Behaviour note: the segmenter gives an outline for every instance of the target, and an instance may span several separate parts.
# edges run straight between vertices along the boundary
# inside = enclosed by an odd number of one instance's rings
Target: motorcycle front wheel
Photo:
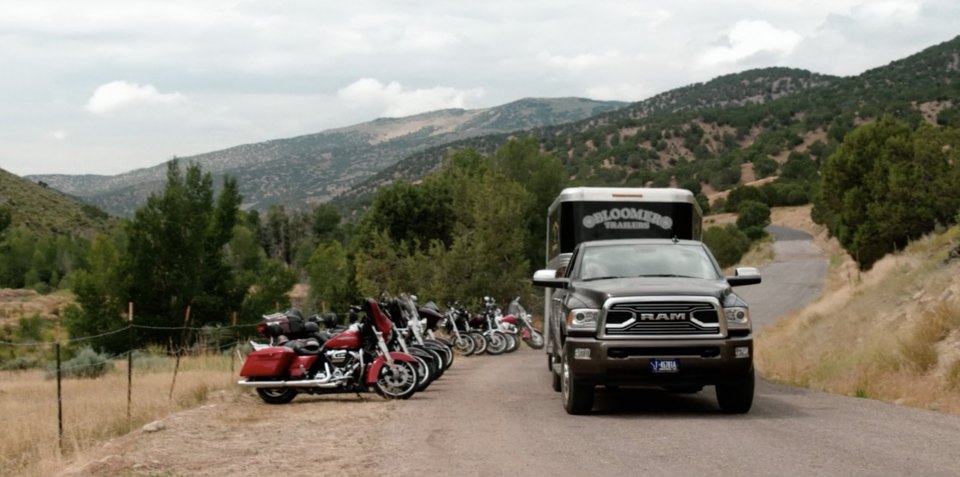
[[[473,340],[475,344],[474,354],[480,355],[486,352],[487,346],[487,341],[483,334],[479,332],[471,332],[469,335]]]
[[[542,349],[544,346],[544,339],[541,333],[536,331],[532,331],[529,337],[525,338],[524,340],[527,344],[529,346],[534,349]]]
[[[520,346],[520,340],[515,334],[509,333],[504,333],[504,336],[507,340],[508,344],[505,350],[506,353],[510,353],[514,352],[518,350]]]
[[[290,402],[295,398],[298,393],[294,388],[256,388],[256,391],[259,397],[267,404],[285,404]]]
[[[495,331],[485,335],[487,342],[486,352],[491,355],[498,355],[503,353],[507,349],[508,343],[507,339],[503,333]]]
[[[464,356],[470,356],[474,351],[476,347],[476,343],[468,336],[461,335],[457,338],[456,338],[453,344],[456,351],[460,353]]]
[[[384,365],[381,369],[374,386],[375,392],[386,399],[408,399],[416,392],[417,382],[417,373],[413,364],[405,361],[395,361],[393,369],[388,365]]]

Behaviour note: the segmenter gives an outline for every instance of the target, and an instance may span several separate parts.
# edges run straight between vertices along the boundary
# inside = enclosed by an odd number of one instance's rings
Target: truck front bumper
[[[753,343],[752,336],[739,338],[674,340],[599,340],[593,338],[567,337],[563,350],[572,376],[582,383],[600,385],[698,386],[715,384],[743,376],[752,370]],[[668,372],[663,372],[662,365],[655,373],[656,361],[674,361],[676,370],[672,370],[673,365],[667,366]]]

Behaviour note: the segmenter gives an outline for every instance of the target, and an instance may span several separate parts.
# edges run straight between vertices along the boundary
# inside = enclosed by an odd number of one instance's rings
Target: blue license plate
[[[650,366],[652,373],[676,373],[679,371],[678,362],[676,359],[650,359]]]

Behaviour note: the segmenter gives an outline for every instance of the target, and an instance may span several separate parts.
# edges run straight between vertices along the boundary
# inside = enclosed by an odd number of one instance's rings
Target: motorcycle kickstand
[[[360,399],[361,402],[365,402],[365,398],[362,396],[360,392],[356,392],[356,396]]]

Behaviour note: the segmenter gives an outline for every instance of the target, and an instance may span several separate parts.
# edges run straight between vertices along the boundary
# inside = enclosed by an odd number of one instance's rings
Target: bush
[[[68,378],[96,378],[104,375],[113,368],[113,363],[108,355],[100,354],[89,347],[83,347],[74,358],[62,363],[61,370],[61,376]],[[49,379],[56,376],[56,367],[48,364],[46,376]]]
[[[770,207],[761,202],[750,200],[739,203],[737,211],[738,215],[736,224],[739,229],[744,230],[756,227],[761,229],[770,224]]]
[[[17,357],[9,360],[0,361],[0,371],[18,371],[30,369],[42,368],[43,364],[40,360],[34,357]]]
[[[752,241],[756,241],[764,238],[769,235],[763,227],[755,226],[749,226],[741,231]]]
[[[749,248],[751,243],[749,238],[733,224],[727,224],[722,226],[712,227],[705,230],[703,234],[703,242],[711,251],[717,260],[720,266],[724,268],[732,266],[739,262],[743,255]]]

